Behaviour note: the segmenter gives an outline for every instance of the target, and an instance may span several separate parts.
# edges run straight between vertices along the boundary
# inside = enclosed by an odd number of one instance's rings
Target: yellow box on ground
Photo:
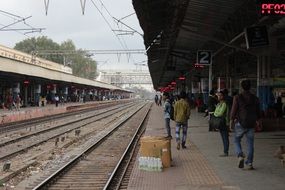
[[[146,157],[150,157],[161,158],[163,167],[166,168],[171,166],[171,143],[169,138],[156,136],[145,136],[141,138],[140,156]]]

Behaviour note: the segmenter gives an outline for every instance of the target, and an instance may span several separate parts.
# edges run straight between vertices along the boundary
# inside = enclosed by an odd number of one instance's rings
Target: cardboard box
[[[153,136],[145,136],[141,138],[140,156],[148,157],[152,157],[161,158],[163,167],[166,168],[171,166],[171,143],[169,138]]]

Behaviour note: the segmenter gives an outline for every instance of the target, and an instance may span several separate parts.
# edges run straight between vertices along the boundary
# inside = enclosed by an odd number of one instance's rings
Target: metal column
[[[209,67],[209,93],[212,88],[212,64],[210,64]]]

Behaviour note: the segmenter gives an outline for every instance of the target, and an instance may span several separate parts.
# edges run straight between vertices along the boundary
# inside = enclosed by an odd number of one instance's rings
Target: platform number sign
[[[209,65],[212,64],[212,52],[209,50],[201,50],[197,51],[197,64],[205,65]]]

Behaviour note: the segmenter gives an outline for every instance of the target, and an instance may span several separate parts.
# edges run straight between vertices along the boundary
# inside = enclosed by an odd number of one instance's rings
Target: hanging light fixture
[[[27,85],[31,82],[28,80],[24,80],[23,84],[24,82],[24,85]]]

